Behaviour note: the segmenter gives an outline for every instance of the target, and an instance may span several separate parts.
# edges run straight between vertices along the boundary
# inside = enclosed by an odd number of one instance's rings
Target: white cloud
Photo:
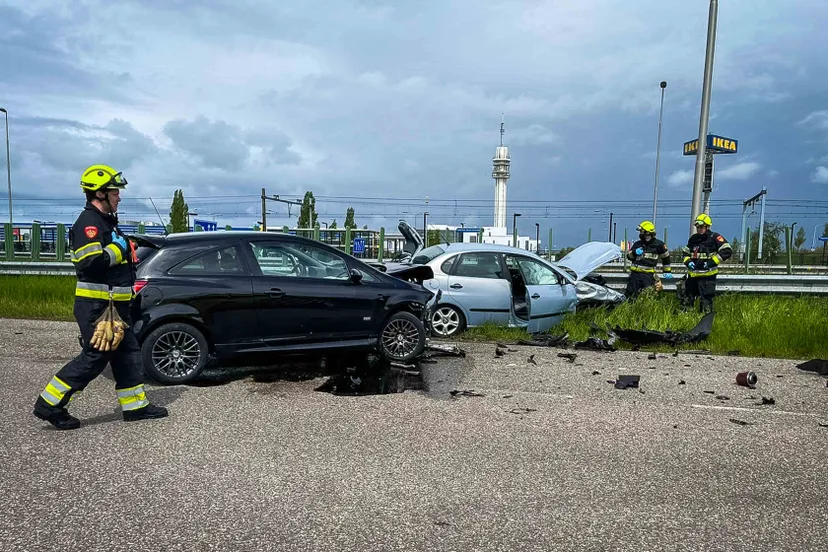
[[[811,177],[812,182],[819,183],[828,183],[828,167],[824,166],[818,166],[814,172]]]
[[[691,169],[686,170],[679,170],[674,172],[668,177],[667,181],[670,186],[678,188],[682,188],[692,183],[694,179],[695,170]]]
[[[720,178],[724,180],[746,180],[750,178],[760,170],[762,166],[760,163],[754,162],[743,162],[721,170],[717,170],[715,173],[714,178]]]
[[[798,123],[799,124],[805,126],[809,126],[823,130],[828,130],[828,110],[813,111]]]
[[[768,178],[773,178],[777,177],[780,173],[779,171],[774,169],[775,170],[769,170],[767,174]]]

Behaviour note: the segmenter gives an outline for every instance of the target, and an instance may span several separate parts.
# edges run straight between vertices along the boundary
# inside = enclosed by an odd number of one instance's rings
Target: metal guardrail
[[[717,292],[734,292],[756,294],[787,294],[828,295],[828,275],[808,275],[744,274],[719,274],[717,278]],[[629,275],[624,273],[605,273],[598,273],[606,280],[608,287],[624,292]],[[681,274],[675,274],[675,279],[661,279],[665,291],[675,291],[677,281],[681,279]]]
[[[737,292],[755,294],[791,294],[828,295],[828,275],[730,274],[720,274],[717,279],[717,292]],[[0,274],[19,275],[52,275],[75,276],[74,265],[64,262],[0,262]],[[597,273],[605,279],[609,287],[621,291],[625,289],[628,277],[627,273],[601,271]],[[676,283],[683,275],[676,272],[674,280],[661,279],[666,291],[675,291]]]

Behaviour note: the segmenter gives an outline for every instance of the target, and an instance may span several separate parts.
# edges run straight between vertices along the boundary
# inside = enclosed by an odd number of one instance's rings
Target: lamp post
[[[522,215],[519,213],[513,213],[513,247],[517,247],[517,238],[518,236],[516,223],[516,219]]]
[[[11,227],[13,221],[12,212],[12,190],[11,181],[10,158],[9,124],[8,119],[8,113],[6,109],[0,106],[0,112],[4,113],[5,117],[6,148],[7,160],[8,197],[9,211],[9,223]]]
[[[535,223],[536,229],[536,254],[540,255],[540,251],[539,230],[539,223]]]
[[[659,116],[658,129],[657,149],[655,173],[653,208],[653,224],[656,225],[657,213],[658,187],[659,182],[660,162],[660,156],[662,136],[662,124],[664,100],[664,96],[667,83],[665,80],[660,83],[661,93],[661,99]]]
[[[428,247],[427,221],[427,218],[429,213],[424,211],[423,216],[423,224],[424,232],[423,237],[424,243],[424,247]],[[427,200],[428,202],[428,197]]]

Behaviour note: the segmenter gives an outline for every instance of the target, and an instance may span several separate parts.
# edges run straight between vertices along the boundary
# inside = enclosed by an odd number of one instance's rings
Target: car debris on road
[[[621,328],[617,326],[612,330],[620,339],[628,343],[639,345],[659,344],[661,343],[675,345],[702,341],[708,337],[712,331],[712,327],[714,319],[714,313],[707,313],[694,328],[686,332],[674,332],[670,330],[663,332],[645,329],[638,330]]]

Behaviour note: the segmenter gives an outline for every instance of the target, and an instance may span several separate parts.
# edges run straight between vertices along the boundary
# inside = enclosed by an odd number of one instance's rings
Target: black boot
[[[145,407],[133,410],[123,411],[123,420],[127,422],[151,419],[163,418],[168,416],[168,412],[166,408],[150,404]]]
[[[70,415],[65,408],[53,406],[47,403],[42,397],[38,397],[34,409],[33,414],[40,419],[48,422],[56,428],[60,430],[68,430],[80,428],[80,421],[76,418]]]

